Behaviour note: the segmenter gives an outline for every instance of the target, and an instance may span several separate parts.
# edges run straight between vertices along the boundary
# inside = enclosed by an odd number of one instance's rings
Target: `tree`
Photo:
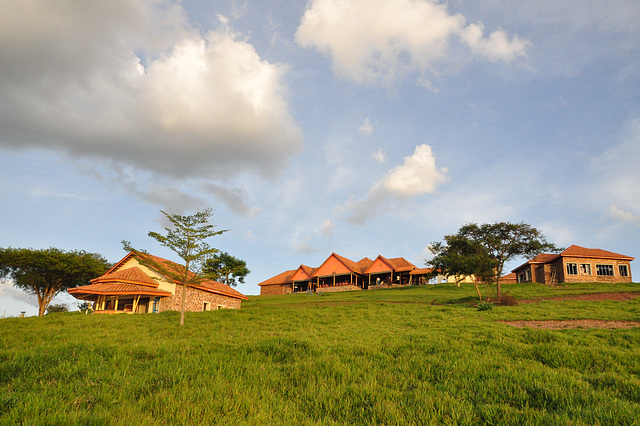
[[[246,262],[242,260],[230,255],[226,251],[218,254],[214,254],[212,258],[208,259],[204,268],[205,274],[212,279],[218,281],[222,282],[227,285],[233,286],[237,286],[237,283],[244,283],[244,278],[251,272],[246,266]]]
[[[517,257],[533,257],[546,251],[557,252],[561,250],[553,244],[548,242],[542,233],[530,225],[523,223],[495,222],[497,223],[477,225],[473,223],[462,226],[455,237],[469,240],[482,246],[488,255],[495,260],[495,279],[497,291],[497,298],[500,299],[501,295],[500,279],[505,263]]]
[[[55,248],[35,250],[36,249],[10,248],[0,248],[0,278],[6,278],[13,279],[15,286],[29,293],[36,295],[39,307],[39,316],[43,316],[53,298],[62,291],[70,288],[88,284],[90,280],[103,274],[109,269],[109,263],[101,255],[82,251],[65,251]]]
[[[47,309],[46,314],[59,313],[64,312],[68,312],[69,310],[68,306],[65,304],[50,304]]]
[[[448,276],[454,276],[456,280],[456,285],[460,286],[460,282],[467,276],[473,276],[475,285],[480,301],[482,301],[482,297],[478,285],[478,280],[485,282],[492,281],[494,272],[496,267],[496,262],[480,243],[455,235],[445,236],[445,242],[432,242],[429,248],[434,255],[432,259],[425,263],[433,268],[431,275],[436,275],[440,274]]]
[[[187,286],[196,284],[206,279],[203,272],[203,267],[210,256],[219,251],[204,241],[211,237],[227,232],[227,230],[214,231],[215,225],[209,224],[209,220],[213,213],[213,209],[207,209],[202,212],[198,212],[192,215],[186,215],[169,214],[163,211],[160,212],[171,222],[172,227],[165,228],[166,235],[162,235],[156,232],[149,232],[148,235],[164,246],[175,252],[183,261],[184,265],[162,263],[156,260],[145,251],[134,249],[128,241],[122,241],[125,250],[133,252],[141,263],[151,267],[182,286],[182,293],[180,326],[184,325],[186,290]]]

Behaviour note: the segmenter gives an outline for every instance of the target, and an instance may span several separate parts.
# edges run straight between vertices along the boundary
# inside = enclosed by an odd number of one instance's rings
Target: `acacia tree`
[[[478,225],[473,223],[462,226],[455,236],[481,245],[489,256],[495,260],[495,278],[498,300],[501,296],[500,278],[506,262],[518,257],[533,257],[546,251],[557,252],[561,250],[553,244],[548,242],[543,234],[535,228],[524,223],[495,222],[497,223]]]
[[[475,285],[480,301],[482,301],[482,297],[478,285],[478,280],[485,282],[489,282],[493,280],[493,276],[496,266],[496,262],[480,243],[455,235],[449,235],[444,237],[446,242],[432,242],[428,249],[434,254],[434,257],[426,262],[434,270],[429,274],[434,276],[440,274],[448,276],[454,276],[456,280],[456,285],[460,287],[460,283],[466,276],[473,276]]]
[[[0,248],[0,278],[8,278],[13,280],[15,286],[31,294],[36,295],[39,308],[38,316],[43,316],[53,298],[58,294],[66,289],[88,284],[90,280],[103,274],[107,271],[110,265],[100,254],[81,251],[64,251],[56,248],[40,249],[10,248]]]
[[[240,259],[230,255],[226,251],[218,254],[214,254],[212,258],[208,259],[204,268],[205,274],[212,279],[218,281],[222,282],[227,285],[233,286],[237,286],[237,283],[244,283],[244,278],[251,272],[246,266],[246,262]]]
[[[125,250],[133,252],[141,263],[148,265],[167,277],[178,283],[182,286],[182,292],[180,326],[184,325],[186,290],[187,286],[194,285],[206,279],[203,272],[203,267],[210,256],[218,252],[218,250],[210,246],[205,240],[211,237],[227,232],[227,230],[214,230],[215,225],[209,224],[209,220],[213,213],[213,209],[208,209],[191,215],[169,214],[163,211],[160,212],[171,222],[172,226],[165,228],[166,235],[151,231],[148,235],[177,254],[184,261],[182,265],[160,262],[148,255],[146,251],[134,249],[128,241],[122,241]]]

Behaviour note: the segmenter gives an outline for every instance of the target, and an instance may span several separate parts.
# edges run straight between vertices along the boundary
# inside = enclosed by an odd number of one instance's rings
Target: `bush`
[[[47,314],[63,312],[68,312],[69,310],[66,304],[53,304],[48,306],[47,310]]]
[[[478,311],[485,311],[490,310],[493,308],[494,304],[495,303],[489,302],[481,302],[476,305]]]

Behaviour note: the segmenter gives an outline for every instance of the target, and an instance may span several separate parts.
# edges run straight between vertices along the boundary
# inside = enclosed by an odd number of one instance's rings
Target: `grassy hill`
[[[217,311],[187,314],[185,327],[178,327],[179,313],[104,316],[73,313],[49,315],[43,318],[0,319],[0,424],[346,424],[637,424],[640,414],[640,328],[616,329],[550,329],[516,328],[498,321],[521,320],[573,320],[640,321],[640,300],[549,300],[481,311],[472,306],[475,293],[473,286],[432,286],[330,294],[253,297],[238,311]],[[614,291],[639,292],[640,284],[578,284],[561,287],[515,284],[504,289],[517,299],[544,299]]]

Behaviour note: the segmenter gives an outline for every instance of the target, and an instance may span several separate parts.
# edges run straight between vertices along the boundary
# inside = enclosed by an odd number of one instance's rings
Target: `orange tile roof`
[[[172,296],[170,292],[165,291],[145,285],[128,284],[108,282],[104,282],[68,289],[68,292],[76,297],[90,294],[109,295],[137,295],[160,296]]]
[[[394,267],[396,271],[400,272],[401,271],[409,271],[415,268],[415,265],[408,261],[402,257],[400,257],[396,258],[388,259]]]
[[[146,274],[138,267],[132,267],[130,268],[122,269],[117,271],[105,274],[97,278],[90,280],[94,284],[100,283],[113,282],[135,284],[140,284],[148,286],[158,287],[157,281],[153,279]]]
[[[375,262],[367,257],[366,257],[357,262],[358,265],[361,269],[361,273],[363,273]]]
[[[220,294],[244,300],[248,300],[248,297],[227,285],[216,281],[208,280],[191,285],[191,287],[197,288],[207,292]]]
[[[291,283],[291,278],[297,270],[289,270],[268,279],[258,284],[259,286],[268,285],[284,284]]]
[[[575,245],[572,245],[562,252],[561,255],[567,257],[573,257],[596,258],[608,259],[625,260],[634,260],[634,258],[629,256],[624,255],[599,249],[591,249]]]
[[[410,275],[420,275],[427,274],[432,272],[434,268],[416,268],[410,271]]]
[[[236,290],[225,284],[210,280],[205,280],[191,286],[210,292],[225,295],[230,297],[248,300],[246,296]],[[107,276],[127,276],[132,277],[136,272],[129,271],[129,269],[140,269],[136,267],[119,270],[130,259],[136,256],[134,252],[130,252],[122,259],[118,262],[104,275],[98,278],[98,280]],[[176,272],[183,270],[183,266],[169,260],[146,253],[141,253],[140,257],[145,256],[158,263],[162,264],[167,268]],[[154,286],[158,286],[157,282],[140,270],[143,275],[154,281]],[[196,276],[193,272],[189,272],[190,277]],[[176,284],[180,285],[180,281],[172,280]],[[151,265],[149,268],[154,269]],[[140,280],[140,283],[145,282]],[[166,294],[171,295],[171,293]]]

